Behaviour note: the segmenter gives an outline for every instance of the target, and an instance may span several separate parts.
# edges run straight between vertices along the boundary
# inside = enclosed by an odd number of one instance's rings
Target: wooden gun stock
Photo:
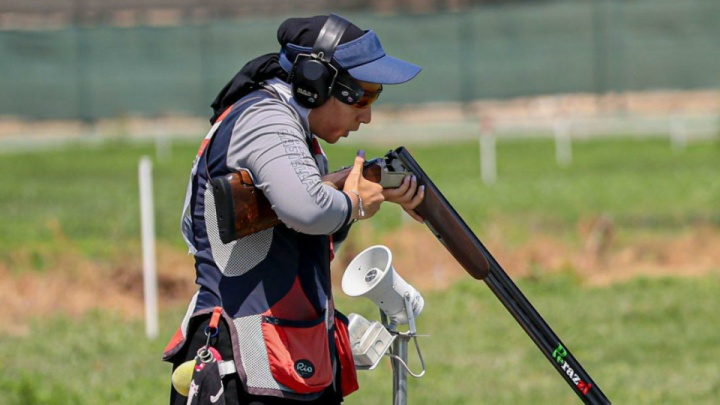
[[[270,203],[262,192],[254,186],[250,172],[245,169],[241,169],[236,172],[210,179],[215,204],[220,238],[224,244],[240,238],[272,227],[279,224],[280,222]]]
[[[241,168],[236,172],[210,179],[216,210],[220,238],[223,243],[228,243],[260,231],[271,228],[281,223],[264,194],[254,186],[251,174],[247,169]],[[384,161],[378,158],[366,162],[363,171],[363,176],[368,180],[381,184],[386,188],[398,187],[407,173],[391,172],[385,169]],[[342,189],[352,167],[346,167],[322,177],[323,183],[328,183],[337,189]]]

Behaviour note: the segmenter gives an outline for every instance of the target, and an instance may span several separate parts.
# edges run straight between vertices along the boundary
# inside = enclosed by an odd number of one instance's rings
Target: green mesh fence
[[[558,2],[477,8],[469,12],[405,16],[385,16],[366,14],[345,15],[358,25],[376,31],[389,53],[424,66],[421,75],[407,85],[389,87],[383,94],[383,104],[425,103],[575,92],[599,93],[655,89],[720,88],[720,0],[638,0],[634,1],[598,0],[590,2]],[[244,63],[255,56],[279,50],[274,34],[283,17],[234,22],[220,21],[202,25],[170,27],[99,27],[41,31],[0,31],[0,114],[38,119],[61,118],[94,119],[127,115],[154,116],[173,113],[207,115],[214,95]]]

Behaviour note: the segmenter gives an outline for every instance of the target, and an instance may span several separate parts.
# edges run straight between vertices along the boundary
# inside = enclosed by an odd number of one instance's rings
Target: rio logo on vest
[[[313,365],[309,360],[302,359],[295,362],[294,366],[296,371],[299,376],[305,379],[311,378],[314,375],[315,369]]]

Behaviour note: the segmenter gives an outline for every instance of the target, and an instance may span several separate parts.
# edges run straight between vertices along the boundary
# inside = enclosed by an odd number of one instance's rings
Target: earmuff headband
[[[326,63],[330,64],[336,48],[350,22],[335,14],[330,14],[327,20],[323,26],[313,47],[312,55]]]

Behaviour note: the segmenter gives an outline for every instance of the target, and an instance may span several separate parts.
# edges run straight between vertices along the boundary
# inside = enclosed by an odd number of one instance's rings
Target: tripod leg
[[[392,358],[393,378],[393,405],[407,405],[407,372],[402,364],[398,359]],[[406,364],[408,359],[408,346],[409,336],[398,335],[394,341],[392,346],[393,354],[398,357]]]

